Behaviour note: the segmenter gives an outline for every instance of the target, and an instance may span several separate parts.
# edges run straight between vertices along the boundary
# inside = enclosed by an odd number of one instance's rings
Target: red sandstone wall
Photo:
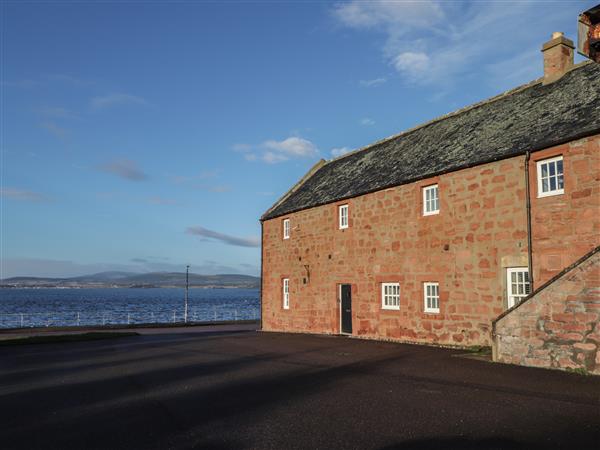
[[[338,284],[352,283],[353,334],[367,337],[463,345],[490,344],[491,321],[506,309],[506,267],[527,266],[527,243],[524,174],[524,156],[454,172],[420,182],[396,187],[334,204],[313,208],[263,222],[263,330],[326,333],[340,333]],[[598,244],[599,219],[596,213],[599,199],[598,168],[600,136],[532,154],[531,174],[534,262],[537,286]],[[538,199],[535,161],[556,155],[564,151],[565,179],[565,195]],[[423,217],[421,187],[435,183],[440,185],[441,214]],[[399,282],[401,287],[400,311],[381,310],[380,282]],[[422,282],[433,281],[440,283],[440,314],[424,313]],[[337,206],[348,203],[350,208],[350,227],[344,231],[337,228]],[[290,310],[282,309],[281,278],[290,278]],[[282,219],[291,218],[292,235],[290,240],[282,240]]]
[[[530,168],[530,176],[532,204],[532,227],[534,280],[535,286],[540,286],[562,270],[600,244],[600,135],[591,137],[532,154]],[[565,193],[561,195],[537,198],[536,161],[560,155],[564,154]]]
[[[397,187],[338,203],[309,209],[291,215],[292,239],[282,240],[282,217],[264,222],[263,273],[263,329],[270,330],[336,333],[340,332],[337,284],[352,283],[353,333],[361,336],[456,344],[489,344],[491,320],[505,310],[504,267],[527,265],[527,248],[523,156],[460,171],[417,183]],[[380,282],[401,282],[400,311],[381,310]],[[436,183],[440,186],[441,210],[439,215],[423,216],[421,187]],[[440,314],[424,313],[422,283],[428,281],[440,282]],[[337,230],[337,206],[348,202],[350,210],[350,227],[346,230]],[[281,278],[290,278],[290,310],[282,309]]]
[[[562,368],[581,368],[596,374],[600,374],[600,252],[596,254],[519,306],[497,322],[494,355],[497,361],[528,366]]]

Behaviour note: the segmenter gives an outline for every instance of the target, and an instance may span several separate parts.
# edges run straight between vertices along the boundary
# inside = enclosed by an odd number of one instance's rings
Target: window
[[[540,161],[537,162],[538,193],[538,197],[548,196],[562,194],[564,193],[563,156],[552,158]]]
[[[286,278],[282,280],[283,282],[283,308],[285,309],[289,309],[289,279]]]
[[[290,237],[290,219],[284,219],[283,222],[283,239],[289,239]]]
[[[344,229],[348,228],[348,222],[349,224],[348,217],[348,205],[341,205],[343,206],[339,206],[339,229]]]
[[[438,184],[423,188],[423,215],[430,215],[439,214],[440,209],[439,204],[439,193]]]
[[[531,288],[529,279],[528,268],[507,268],[507,284],[508,306],[510,308],[521,302],[530,292]]]
[[[425,282],[424,285],[424,311],[428,313],[440,313],[439,304],[439,283],[431,282]]]
[[[399,310],[400,306],[400,283],[382,283],[382,309],[388,309]]]

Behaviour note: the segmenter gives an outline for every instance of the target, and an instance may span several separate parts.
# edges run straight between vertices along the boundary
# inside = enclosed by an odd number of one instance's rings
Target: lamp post
[[[188,311],[188,300],[189,280],[189,269],[190,265],[186,265],[186,282],[185,295],[184,316],[184,323],[187,323]]]

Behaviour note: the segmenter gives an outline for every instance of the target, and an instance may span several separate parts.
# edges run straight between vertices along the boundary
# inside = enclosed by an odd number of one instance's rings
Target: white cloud
[[[290,137],[281,141],[270,140],[263,143],[263,146],[268,149],[273,150],[287,156],[296,157],[309,157],[316,156],[318,153],[316,146],[311,141],[298,137]]]
[[[339,24],[350,29],[377,34],[383,37],[380,45],[383,58],[407,82],[420,85],[433,86],[439,91],[448,90],[456,81],[485,67],[495,75],[490,78],[489,84],[493,84],[504,76],[513,78],[513,86],[541,75],[541,60],[539,49],[544,41],[550,37],[550,32],[564,27],[565,17],[577,17],[577,2],[558,3],[541,17],[537,11],[539,4],[531,1],[511,2],[509,8],[502,2],[431,1],[409,2],[368,1],[353,0],[333,6],[332,14]],[[574,21],[571,31],[576,33]],[[528,59],[525,54],[535,55]]]
[[[423,27],[430,26],[443,18],[444,14],[440,5],[436,2],[426,0],[409,2],[405,1],[392,1],[380,0],[366,1],[354,0],[349,2],[336,5],[333,10],[334,16],[344,25],[355,28],[371,28],[383,26],[392,27]]]
[[[364,126],[371,126],[375,124],[375,122],[373,119],[366,117],[367,118],[362,118],[359,123]]]
[[[240,151],[244,154],[244,158],[249,161],[255,161],[260,160],[270,164],[274,164],[286,161],[295,158],[308,158],[315,157],[319,154],[317,146],[309,140],[299,137],[293,136],[280,141],[274,140],[268,140],[258,145],[254,146],[247,144],[237,144],[233,147],[235,151]]]
[[[92,98],[90,104],[93,109],[102,109],[114,106],[121,105],[136,105],[149,106],[149,103],[144,98],[128,94],[122,93],[112,93],[105,96],[101,96]]]
[[[394,66],[398,72],[407,74],[411,77],[418,77],[427,71],[430,67],[430,59],[424,52],[403,52],[394,58]]]
[[[375,78],[377,79],[365,80],[360,80],[359,83],[361,86],[369,88],[376,87],[377,87],[387,82],[387,78]]]
[[[265,162],[271,164],[275,164],[281,162],[286,161],[290,158],[289,157],[283,154],[268,151],[263,154],[261,159]]]
[[[331,155],[334,157],[338,157],[343,155],[353,150],[347,147],[342,147],[340,148],[333,148],[331,151]]]

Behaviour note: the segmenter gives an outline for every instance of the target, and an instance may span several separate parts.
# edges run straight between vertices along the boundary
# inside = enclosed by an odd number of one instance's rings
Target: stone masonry
[[[531,204],[532,224],[534,288],[541,285],[578,259],[600,244],[600,136],[585,138],[532,154],[530,168]],[[536,162],[548,158],[564,154],[565,194],[539,198],[537,196]]]
[[[563,369],[582,369],[600,376],[600,247],[594,250],[585,260],[553,281],[502,317],[495,324],[495,336],[494,359],[501,362],[538,367],[549,367]]]
[[[527,220],[524,167],[525,156],[511,158],[452,172],[431,178],[300,211],[263,222],[262,330],[335,334],[340,332],[339,284],[352,284],[352,334],[362,337],[454,345],[491,345],[491,322],[506,309],[506,267],[527,267]],[[532,215],[533,270],[537,287],[600,243],[600,136],[596,135],[531,154],[530,164]],[[536,161],[558,155],[564,158],[565,194],[537,199]],[[438,215],[422,216],[422,188],[435,183],[439,185],[441,207]],[[385,282],[400,282],[400,310],[386,310],[381,308],[381,284]],[[438,282],[440,287],[440,313],[424,313],[423,282]],[[338,230],[338,206],[349,205],[349,229]],[[282,281],[289,278],[290,308],[284,309],[282,303]],[[291,239],[282,239],[282,221],[290,218]]]

